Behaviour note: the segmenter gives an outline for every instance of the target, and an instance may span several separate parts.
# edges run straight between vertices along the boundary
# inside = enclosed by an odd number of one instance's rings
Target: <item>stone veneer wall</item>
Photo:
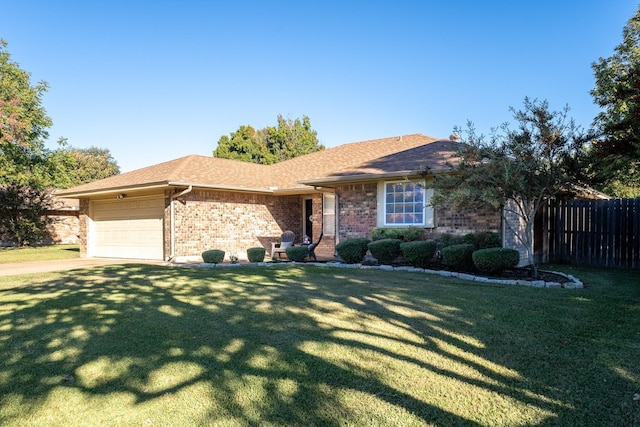
[[[291,196],[279,197],[261,194],[228,192],[209,190],[194,190],[175,201],[175,256],[199,256],[205,249],[223,249],[228,255],[233,254],[244,257],[248,248],[262,246],[269,251],[272,242],[286,230],[294,231],[299,244],[302,234],[302,204],[299,196]],[[165,235],[170,237],[170,209],[168,201],[165,217]]]
[[[79,211],[68,211],[62,210],[60,211],[52,211],[47,215],[53,219],[53,223],[49,226],[50,239],[45,241],[46,244],[78,244],[80,231],[79,228]]]
[[[338,233],[340,241],[358,237],[371,237],[371,232],[377,225],[377,183],[366,183],[340,186],[335,189],[338,196],[339,228]],[[438,238],[443,234],[464,234],[481,231],[501,232],[501,217],[499,211],[480,211],[468,209],[457,209],[449,207],[438,207],[435,213],[435,228],[427,230],[427,235],[432,238]]]
[[[79,235],[80,257],[87,257],[87,249],[88,239],[87,241],[89,208],[90,204],[89,199],[85,198],[81,198],[79,201],[79,220],[78,218],[79,226]]]

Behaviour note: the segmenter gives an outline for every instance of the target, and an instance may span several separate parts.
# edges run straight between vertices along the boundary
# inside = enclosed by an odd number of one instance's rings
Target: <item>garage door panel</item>
[[[140,259],[163,259],[163,232],[164,198],[155,198],[153,199],[127,199],[123,200],[94,202],[93,211],[92,256]]]

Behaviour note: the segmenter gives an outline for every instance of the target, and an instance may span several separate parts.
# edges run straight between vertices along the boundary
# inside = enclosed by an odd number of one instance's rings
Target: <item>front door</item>
[[[312,242],[313,240],[313,199],[304,199],[304,210],[303,214],[304,222],[304,228],[303,233],[309,237]]]

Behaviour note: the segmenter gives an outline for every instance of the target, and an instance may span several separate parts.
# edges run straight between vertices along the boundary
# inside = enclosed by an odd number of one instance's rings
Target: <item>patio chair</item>
[[[278,247],[276,247],[277,243],[273,242],[272,241],[272,245],[270,255],[272,259],[276,253],[277,254],[280,259],[283,252],[286,254],[286,248],[293,246],[293,243],[295,239],[295,233],[287,229],[281,236],[281,241]]]
[[[323,233],[322,232],[317,242],[314,242],[308,245],[308,256],[309,258],[313,258],[314,261],[318,261],[317,260],[315,252],[315,249],[320,243],[322,239],[323,235]]]

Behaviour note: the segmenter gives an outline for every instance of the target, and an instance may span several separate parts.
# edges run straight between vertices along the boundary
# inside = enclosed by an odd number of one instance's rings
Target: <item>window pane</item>
[[[390,224],[400,225],[404,224],[409,225],[424,224],[424,199],[425,189],[421,186],[415,183],[403,182],[385,183],[385,223]]]

